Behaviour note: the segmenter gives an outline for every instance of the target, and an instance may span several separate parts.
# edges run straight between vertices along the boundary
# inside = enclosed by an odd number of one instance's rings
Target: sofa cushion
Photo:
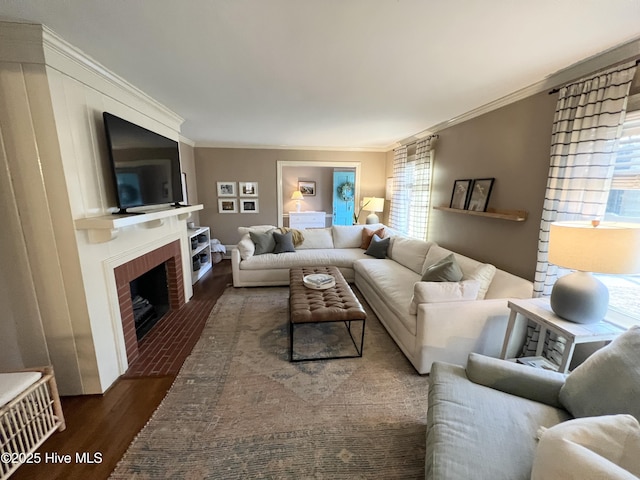
[[[529,478],[537,445],[535,433],[540,426],[551,427],[570,418],[568,412],[548,405],[498,391],[469,381],[463,367],[435,362],[431,368],[428,395],[426,470],[425,478],[440,479],[509,480]]]
[[[307,249],[325,249],[334,248],[332,232],[331,228],[314,228],[310,229],[306,229],[302,232],[304,239],[302,243],[297,248],[298,250]]]
[[[378,229],[374,230],[369,228],[363,228],[361,236],[362,240],[360,248],[366,250],[369,246],[371,242],[373,235],[376,235],[381,238],[384,238],[385,229],[383,228]]]
[[[248,233],[253,231],[254,232],[262,233],[276,229],[277,229],[277,227],[272,225],[256,225],[258,226],[238,227],[238,233],[242,236]]]
[[[433,243],[417,239],[400,236],[393,236],[388,253],[389,258],[419,274],[421,274],[426,255]]]
[[[334,247],[339,249],[344,248],[360,248],[362,237],[362,225],[333,225],[332,227]]]
[[[386,258],[390,242],[390,238],[381,239],[378,235],[373,235],[371,242],[369,246],[365,252],[366,255],[372,256],[378,259],[382,259]]]
[[[496,272],[496,267],[490,264],[485,264],[478,261],[451,251],[434,244],[428,251],[425,258],[424,264],[420,273],[423,273],[431,265],[453,253],[457,262],[463,273],[463,280],[477,280],[481,283],[477,298],[479,300],[484,299],[487,291],[491,283]]]
[[[275,241],[275,245],[273,253],[277,254],[296,251],[294,246],[293,239],[293,231],[289,231],[285,233],[273,232],[273,237]]]
[[[413,294],[409,308],[409,313],[415,316],[418,312],[418,304],[425,303],[458,302],[468,300],[475,300],[480,284],[474,280],[467,280],[463,282],[416,282],[413,288]]]
[[[612,415],[576,419],[565,422],[543,431],[536,451],[531,476],[532,480],[554,479],[597,480],[595,479],[626,480],[640,477],[640,424],[632,415]]]
[[[422,281],[414,283],[414,290],[409,310],[411,314],[417,314],[417,305],[421,303],[434,303],[475,300],[479,286],[479,282],[471,280],[460,282],[426,282]]]
[[[462,271],[456,261],[454,254],[450,254],[424,270],[422,277],[422,282],[458,282],[462,279],[463,275]]]
[[[243,261],[249,258],[254,255],[255,251],[255,243],[252,241],[249,232],[243,235],[240,241],[237,245],[237,249],[239,250],[240,256]]]
[[[417,331],[416,316],[409,313],[409,308],[413,291],[413,285],[420,279],[419,275],[394,261],[387,258],[382,260],[366,257],[366,259],[357,261],[354,265],[354,269],[372,289],[378,297],[383,298],[387,307],[398,317],[405,329],[415,336]]]
[[[276,247],[274,236],[272,231],[264,232],[263,233],[251,231],[249,234],[251,239],[255,245],[255,255],[261,255],[267,253],[272,253]]]
[[[294,253],[283,255],[273,254],[255,255],[246,260],[241,262],[239,266],[240,270],[258,270],[287,269],[296,267],[313,266],[323,266],[332,265],[343,268],[353,268],[353,263],[358,260],[365,258],[372,258],[365,255],[363,250],[359,248],[352,249],[314,249],[298,250]]]
[[[632,414],[636,419],[640,419],[640,354],[640,326],[634,326],[625,332],[608,345],[594,353],[573,371],[568,376],[565,383],[560,392],[560,402],[576,417],[581,417],[620,414]]]

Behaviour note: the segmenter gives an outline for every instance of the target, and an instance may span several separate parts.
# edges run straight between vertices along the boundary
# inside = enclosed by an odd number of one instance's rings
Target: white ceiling
[[[389,149],[396,142],[537,82],[567,66],[640,36],[640,0],[127,0],[0,0],[0,20],[25,20],[43,24],[117,74],[185,118],[181,133],[199,145],[222,146]]]

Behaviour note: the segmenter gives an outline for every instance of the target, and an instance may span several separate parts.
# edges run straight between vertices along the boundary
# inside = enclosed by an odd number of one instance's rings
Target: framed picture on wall
[[[258,197],[258,182],[239,182],[239,195],[246,197]]]
[[[305,196],[315,196],[316,194],[316,182],[314,181],[298,181],[298,190]]]
[[[236,182],[217,182],[217,197],[233,197],[237,196],[236,186]]]
[[[471,188],[472,180],[470,179],[461,179],[456,181],[455,179],[450,204],[450,208],[462,209],[466,209],[467,203],[469,197],[469,193]]]
[[[257,199],[249,198],[240,198],[240,213],[259,213],[259,205]]]
[[[182,179],[182,185],[183,203],[188,206],[187,189],[187,180],[186,173],[182,171],[181,175]]]
[[[486,178],[482,179],[475,179],[472,184],[469,199],[466,210],[483,212],[486,211],[492,188],[495,178]]]
[[[234,199],[218,199],[219,213],[238,213],[238,206],[237,199],[233,198]]]

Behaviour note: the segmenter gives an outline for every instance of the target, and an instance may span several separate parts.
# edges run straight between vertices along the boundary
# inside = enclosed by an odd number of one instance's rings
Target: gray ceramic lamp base
[[[366,219],[366,224],[374,224],[379,223],[379,217],[374,213],[369,214]]]
[[[572,322],[584,324],[593,323],[603,320],[607,313],[609,300],[609,292],[606,286],[592,275],[586,272],[575,272],[562,277],[556,281],[552,290],[550,301],[551,308],[557,315]]]

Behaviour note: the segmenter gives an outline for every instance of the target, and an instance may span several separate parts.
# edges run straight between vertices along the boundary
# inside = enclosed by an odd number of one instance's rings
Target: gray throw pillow
[[[462,271],[456,261],[454,254],[451,254],[437,262],[426,269],[422,277],[422,281],[431,282],[457,282],[463,279],[463,275]]]
[[[382,239],[375,233],[372,238],[369,246],[365,252],[366,255],[372,256],[378,259],[382,259],[386,258],[387,251],[390,243],[390,237]]]
[[[640,421],[640,326],[634,326],[625,332],[608,345],[597,351],[589,357],[573,371],[569,375],[560,391],[559,398],[563,406],[575,417],[582,417],[621,414],[630,414]]]
[[[290,231],[284,234],[278,232],[274,232],[273,235],[275,242],[274,254],[275,253],[277,254],[287,252],[295,252],[293,241],[293,233],[294,232]]]
[[[250,236],[255,245],[255,250],[254,255],[259,255],[269,253],[273,253],[276,245],[272,230],[264,233],[250,231]]]

